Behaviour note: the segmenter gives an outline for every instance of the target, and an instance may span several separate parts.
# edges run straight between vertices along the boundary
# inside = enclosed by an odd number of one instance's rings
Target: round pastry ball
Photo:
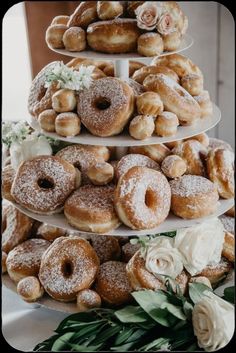
[[[54,17],[51,23],[51,25],[61,24],[63,25],[67,25],[68,21],[69,21],[70,17],[65,15],[60,15],[55,17]]]
[[[143,140],[147,138],[151,137],[154,131],[155,127],[154,121],[152,116],[148,115],[137,115],[131,122],[129,128],[129,132],[132,137],[138,140]]]
[[[52,109],[47,109],[40,113],[38,119],[40,126],[42,129],[48,132],[55,132],[55,122],[57,115],[57,113]]]
[[[176,31],[170,33],[165,35],[162,35],[163,42],[164,46],[164,51],[174,51],[178,49],[181,43],[181,34],[180,32],[176,30]]]
[[[22,299],[28,302],[33,302],[39,299],[44,294],[44,290],[39,281],[37,277],[32,276],[28,276],[20,280],[17,285],[17,293],[20,295]]]
[[[76,106],[77,103],[75,93],[73,90],[67,89],[61,89],[52,95],[52,106],[55,111],[59,113],[68,112],[70,112],[74,110]]]
[[[62,113],[57,116],[55,123],[55,129],[58,135],[66,137],[70,137],[78,135],[80,133],[81,125],[80,119],[76,113],[68,112],[66,113]]]
[[[114,19],[118,17],[123,14],[123,7],[120,1],[98,1],[97,4],[97,9],[98,17],[102,20],[109,20]]]
[[[93,290],[89,289],[85,289],[77,293],[77,307],[79,312],[83,312],[93,308],[99,308],[101,305],[101,298],[98,293]]]
[[[155,117],[163,112],[164,108],[163,103],[158,93],[152,92],[144,92],[136,98],[136,103],[138,114],[146,115],[150,115]]]
[[[162,38],[160,34],[152,32],[147,33],[143,34],[138,38],[138,53],[141,55],[149,57],[157,56],[163,53],[164,49],[163,39]]]
[[[181,176],[186,172],[187,168],[186,162],[180,157],[176,155],[169,155],[162,161],[161,168],[162,172],[169,178],[177,178]]]
[[[155,131],[158,136],[163,136],[161,137],[168,136],[175,136],[177,132],[177,128],[179,124],[179,121],[177,115],[171,112],[165,111],[158,116],[155,122]]]
[[[63,42],[66,50],[70,51],[74,51],[78,52],[83,51],[86,47],[86,36],[85,32],[82,28],[78,27],[69,27],[65,32],[63,36]]]
[[[63,36],[68,27],[66,25],[62,24],[55,24],[49,26],[46,31],[46,36],[45,38],[48,45],[55,49],[64,49]]]
[[[95,185],[104,185],[109,183],[113,179],[114,175],[114,169],[112,165],[106,162],[99,162],[90,167],[87,172],[87,175],[92,183]]]

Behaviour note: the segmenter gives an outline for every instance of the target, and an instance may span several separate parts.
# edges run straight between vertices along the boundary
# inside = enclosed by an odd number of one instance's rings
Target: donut
[[[215,138],[209,138],[209,149],[215,149],[217,148],[226,149],[232,152],[233,152],[233,150],[231,146],[226,142],[222,140]]]
[[[6,264],[8,274],[14,282],[19,282],[23,278],[30,276],[37,276],[39,272],[40,265],[43,254],[50,245],[51,243],[43,239],[30,239],[18,245],[8,253]]]
[[[57,115],[57,113],[52,109],[46,109],[40,113],[38,117],[38,121],[42,130],[49,132],[55,132],[55,122]]]
[[[95,185],[105,185],[112,181],[112,180],[114,176],[114,169],[111,164],[110,164],[106,162],[98,162],[90,167],[87,172],[87,175],[92,183]]]
[[[98,293],[97,294],[94,290],[88,289],[84,289],[78,292],[76,302],[77,300],[77,307],[79,312],[84,312],[90,309],[95,308],[99,308],[101,305],[101,298]]]
[[[193,96],[197,96],[201,94],[203,91],[203,77],[195,74],[189,74],[182,77],[180,83],[183,88],[190,94]]]
[[[111,64],[107,61],[98,60],[92,59],[87,59],[83,57],[76,57],[69,61],[66,65],[67,66],[76,70],[78,70],[82,64],[84,66],[88,66],[92,65],[101,70],[104,70]]]
[[[71,301],[75,299],[79,291],[89,288],[94,281],[98,271],[99,265],[99,260],[96,253],[87,240],[84,239],[77,236],[61,237],[55,240],[48,248],[42,258],[39,273],[39,278],[46,292],[53,298],[60,301]]]
[[[172,54],[168,55],[159,57],[156,57],[152,60],[151,65],[158,66],[165,66],[176,72],[177,75],[181,78],[186,75],[191,74],[195,74],[200,76],[203,77],[203,75],[201,71],[198,66],[193,63],[190,59],[180,54]]]
[[[182,176],[186,171],[187,169],[187,165],[185,161],[180,157],[177,155],[169,155],[162,161],[161,168],[162,172],[164,173],[166,177],[173,179],[174,178],[178,178]]]
[[[196,135],[186,139],[183,140],[185,141],[192,140],[196,140],[201,143],[204,147],[208,147],[209,145],[209,140],[210,142],[208,135],[206,133],[202,133],[197,135]]]
[[[191,277],[189,281],[189,283],[201,283],[209,287],[210,288],[212,288],[211,283],[207,277],[201,276],[197,276],[199,277]]]
[[[176,135],[177,131],[177,128],[179,124],[179,121],[177,115],[173,113],[167,111],[163,111],[162,113],[158,115],[157,119],[155,121],[155,131],[158,136],[172,136]]]
[[[193,125],[199,119],[201,114],[199,105],[189,93],[182,87],[176,82],[169,77],[163,74],[157,74],[155,75],[150,75],[146,77],[143,83],[144,87],[147,91],[153,91],[159,94],[161,99],[163,102],[165,110],[175,113],[179,119],[181,125]]]
[[[234,219],[235,215],[235,206],[234,206],[228,210],[225,214],[226,215],[230,217],[233,217]]]
[[[131,77],[134,73],[137,69],[138,70],[143,67],[146,66],[144,63],[137,61],[130,60],[129,63],[129,77]],[[114,77],[115,75],[114,65],[111,61],[103,70],[103,71],[107,76],[111,76]]]
[[[52,108],[52,97],[55,92],[59,90],[59,88],[57,82],[53,82],[48,88],[45,88],[45,83],[47,75],[59,62],[58,61],[54,61],[44,67],[37,75],[34,79],[31,85],[28,100],[28,108],[29,112],[32,116],[37,117],[41,112]]]
[[[157,163],[161,163],[164,159],[166,156],[170,154],[170,149],[164,145],[162,144],[153,144],[155,145],[137,146],[129,147],[129,153],[133,154],[132,153],[145,155],[150,158],[157,162]]]
[[[136,50],[137,45],[137,41],[140,34],[140,29],[137,27],[136,20],[132,19],[119,19],[96,22],[89,25],[87,29],[87,41],[89,46],[94,50],[100,52],[112,54],[121,53],[131,52]]]
[[[177,140],[179,141],[174,141],[165,143],[164,145],[170,149],[171,151],[173,149],[183,142],[183,140]]]
[[[179,78],[177,74],[172,70],[167,67],[163,66],[146,66],[142,67],[133,73],[132,79],[141,84],[143,84],[144,79],[150,75],[160,74],[160,73],[165,75],[177,82],[179,81]]]
[[[3,198],[9,201],[14,201],[14,199],[12,195],[11,194],[11,190],[12,184],[14,180],[16,172],[12,166],[11,165],[7,165],[3,168],[2,173],[2,183],[1,187],[2,195]]]
[[[230,151],[223,148],[217,148],[211,150],[208,154],[206,163],[208,176],[209,178],[216,186],[219,194],[222,198],[227,199],[234,197],[234,153]]]
[[[163,104],[160,98],[159,94],[158,94],[154,92],[144,92],[136,98],[136,105],[138,113],[139,114],[146,115],[150,115],[154,117],[158,116],[159,115],[163,112],[164,108]]]
[[[114,203],[117,214],[124,224],[133,229],[148,229],[156,227],[165,220],[169,213],[171,194],[169,184],[165,176],[161,173],[155,170],[149,168],[136,166],[131,168],[124,174],[119,179],[115,192]]]
[[[192,97],[196,100],[196,101],[200,107],[201,113],[201,118],[206,118],[204,117],[212,116],[213,112],[213,107],[212,103],[210,99],[209,92],[205,90],[204,90],[197,96]]]
[[[207,277],[213,287],[215,287],[219,282],[223,280],[230,271],[232,269],[232,265],[226,258],[222,258],[220,262],[217,264],[209,265],[204,269],[203,269],[201,273],[198,274],[198,276],[202,276]]]
[[[72,137],[77,135],[80,134],[81,126],[81,124],[80,119],[76,113],[68,112],[64,113],[61,113],[57,115],[55,122],[55,130],[58,135],[66,137]]]
[[[131,168],[135,166],[144,167],[160,171],[160,169],[159,164],[150,158],[144,155],[138,154],[128,154],[124,156],[123,156],[117,164],[116,168],[115,169],[115,174],[116,180],[117,180]]]
[[[68,22],[70,17],[65,15],[61,15],[54,17],[51,23],[51,25],[61,24],[63,25],[67,25]]]
[[[10,204],[3,208],[2,221],[2,249],[5,253],[9,253],[12,249],[24,241],[29,237],[33,223],[33,220],[16,209],[13,205]]]
[[[130,302],[132,298],[131,293],[132,289],[129,282],[126,271],[126,264],[122,262],[116,261],[110,261],[103,263],[100,267],[96,280],[95,284],[95,288],[97,292],[101,297],[103,302],[116,306]]]
[[[28,276],[28,277],[23,278],[18,282],[17,287],[17,292],[20,297],[27,302],[34,302],[36,301],[43,296],[44,292],[44,290],[39,281],[37,277],[32,276]]]
[[[65,32],[68,28],[67,25],[61,24],[53,24],[55,25],[51,25],[47,28],[46,33],[45,39],[48,46],[54,49],[64,49],[63,36]]]
[[[98,234],[95,234],[91,235],[90,240],[92,246],[96,252],[101,264],[108,261],[114,260],[118,260],[120,256],[121,252],[121,251],[118,239],[115,237],[104,235]]]
[[[47,223],[44,223],[40,224],[37,230],[37,236],[39,236],[48,241],[52,242],[56,239],[62,236],[66,236],[67,234],[66,230],[46,224]]]
[[[77,101],[76,100],[75,93],[73,90],[67,89],[61,89],[52,95],[52,108],[58,113],[69,112],[75,109]]]
[[[162,35],[162,38],[164,47],[164,51],[174,51],[178,49],[180,47],[182,39],[181,34],[179,31],[176,30],[172,32],[164,35]]]
[[[122,4],[118,1],[98,1],[97,4],[97,9],[98,17],[102,20],[111,20],[120,16],[123,14],[123,8]]]
[[[193,175],[183,175],[182,177],[170,181],[171,193],[171,211],[177,216],[186,219],[192,219],[209,216],[215,212],[217,208],[217,204],[219,197],[218,193],[214,184],[209,180],[201,176]]]
[[[186,174],[199,175],[203,176],[206,174],[205,171],[204,160],[207,156],[207,151],[205,147],[199,142],[196,140],[187,140],[187,141],[180,143],[176,148],[172,149],[172,153],[181,157],[186,163],[187,167]]]
[[[150,115],[136,115],[131,121],[129,127],[129,132],[131,136],[135,139],[139,140],[143,140],[148,138],[151,137],[154,131],[155,127],[154,121],[152,116]]]
[[[164,45],[163,40],[160,34],[158,33],[153,32],[149,32],[143,34],[138,37],[137,48],[137,50],[140,55],[149,57],[158,56],[163,53],[164,49]]]
[[[62,210],[64,202],[70,194],[75,188],[75,180],[76,174],[75,169],[71,164],[60,158],[53,156],[39,156],[23,162],[18,169],[11,189],[11,193],[17,203],[29,210],[36,213],[43,214],[51,214],[59,212]]]
[[[128,121],[134,109],[134,96],[133,91],[128,84],[116,78],[107,77],[107,78],[98,79],[89,88],[82,91],[78,94],[78,103],[77,110],[82,122],[85,126],[93,135],[103,137],[116,135],[121,132]]]
[[[62,40],[65,48],[66,50],[74,52],[79,52],[85,50],[86,46],[86,34],[84,30],[82,28],[78,27],[70,27],[64,32]]]
[[[127,263],[130,261],[130,260],[135,254],[138,250],[140,250],[141,245],[139,243],[135,244],[132,244],[129,242],[122,246],[122,260]]]
[[[7,271],[6,263],[7,255],[3,250],[2,252],[2,258],[1,256],[2,262],[1,260],[2,268],[2,274],[6,273]]]
[[[224,244],[223,245],[222,256],[223,256],[228,260],[231,262],[235,262],[235,240],[234,235],[229,232],[225,232]]]
[[[105,233],[114,229],[119,226],[120,222],[116,215],[113,203],[114,193],[114,188],[112,185],[106,186],[96,186],[86,185],[81,187],[72,194],[66,201],[64,208],[64,213],[69,223],[76,228],[82,231],[97,233]]]
[[[75,27],[73,26],[79,27],[86,28],[89,24],[97,19],[97,1],[82,1],[77,7],[74,11],[75,12],[71,15],[67,25],[69,26],[67,27]]]

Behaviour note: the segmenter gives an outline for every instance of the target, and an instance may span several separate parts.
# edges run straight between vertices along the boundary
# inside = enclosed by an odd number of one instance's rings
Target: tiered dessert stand
[[[218,124],[221,118],[221,114],[219,108],[213,104],[213,115],[206,118],[201,122],[201,126],[193,126],[179,127],[177,134],[173,137],[154,137],[141,141],[135,140],[126,133],[116,136],[103,138],[94,136],[88,133],[83,132],[78,136],[71,138],[65,138],[60,136],[55,133],[49,133],[42,130],[35,119],[27,119],[33,129],[42,133],[47,136],[57,139],[73,143],[102,146],[116,146],[116,153],[118,158],[125,155],[129,146],[140,146],[165,143],[187,138],[201,133],[211,129]],[[168,217],[162,224],[155,228],[148,230],[135,231],[123,225],[116,229],[105,234],[112,236],[135,236],[156,234],[175,230],[181,228],[189,227],[200,223],[212,217],[217,217],[223,214],[234,205],[234,199],[219,200],[217,211],[209,217],[190,220],[185,220],[177,217],[171,214]],[[128,81],[129,60],[149,61],[150,58],[140,56],[136,53],[132,54],[116,54],[116,55],[97,53],[92,51],[87,51],[76,53],[63,50],[50,49],[64,55],[76,57],[82,57],[100,60],[114,60],[115,76]],[[79,231],[68,224],[64,214],[46,215],[39,215],[29,211],[14,202],[14,206],[30,217],[44,223],[61,228],[85,234],[91,234],[85,232]],[[43,296],[37,303],[42,306],[55,310],[70,313],[77,312],[78,310],[75,303],[62,303],[54,300],[47,296]],[[174,52],[164,52],[161,56],[180,52],[187,49],[193,44],[193,40],[189,35],[185,35],[180,48]],[[16,292],[15,284],[11,281],[7,275],[3,275],[3,282],[8,288]]]

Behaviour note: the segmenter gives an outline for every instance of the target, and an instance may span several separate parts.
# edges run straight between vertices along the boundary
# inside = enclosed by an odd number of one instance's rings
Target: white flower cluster
[[[2,133],[2,140],[5,145],[7,145],[8,148],[10,148],[11,144],[16,142],[20,143],[29,135],[30,131],[30,129],[28,125],[24,122],[13,123],[11,122],[5,122],[4,124],[3,122]]]
[[[81,65],[78,72],[72,69],[63,64],[63,62],[58,62],[51,71],[46,74],[45,87],[48,88],[54,80],[59,82],[60,88],[65,88],[77,91],[80,91],[86,88],[87,89],[89,88],[92,82],[92,73],[95,67],[91,65],[89,66],[85,66]]]

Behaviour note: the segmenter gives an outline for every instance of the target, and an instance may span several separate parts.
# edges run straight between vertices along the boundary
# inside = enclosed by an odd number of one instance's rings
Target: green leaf
[[[150,319],[149,317],[141,307],[137,306],[127,306],[115,312],[115,316],[122,322],[128,323],[129,322],[136,322],[138,323],[147,321]]]
[[[124,327],[123,329],[116,338],[115,343],[114,342],[115,346],[117,346],[123,344],[132,334],[134,332],[134,328],[126,328]]]
[[[194,304],[195,304],[199,301],[205,297],[205,295],[204,293],[211,291],[212,293],[212,290],[207,286],[201,283],[189,283],[189,295]]]
[[[186,300],[183,305],[183,310],[187,318],[187,319],[191,320],[192,316],[193,305]]]
[[[140,348],[140,351],[151,351],[155,349],[155,351],[159,349],[161,349],[161,347],[169,345],[170,339],[171,338],[166,338],[160,337],[145,345]]]
[[[109,327],[107,329],[103,330],[104,331],[100,334],[98,336],[96,339],[96,343],[99,344],[107,341],[108,339],[117,334],[121,331],[122,327],[120,325],[117,325]]]
[[[86,347],[85,345],[74,344],[69,342],[68,345],[72,348],[71,351],[82,352],[94,352],[99,351],[102,346],[101,344],[99,345]]]
[[[183,311],[182,307],[174,305],[170,303],[165,303],[165,302],[161,305],[161,309],[167,309],[169,313],[170,313],[177,318],[181,320],[186,320],[186,316]]]
[[[224,299],[229,302],[234,304],[235,302],[235,287],[233,286],[229,287],[228,287],[224,289]]]
[[[66,349],[68,345],[68,341],[74,336],[74,332],[68,332],[58,338],[54,343],[52,346],[51,351],[57,352],[60,351],[66,350]]]

